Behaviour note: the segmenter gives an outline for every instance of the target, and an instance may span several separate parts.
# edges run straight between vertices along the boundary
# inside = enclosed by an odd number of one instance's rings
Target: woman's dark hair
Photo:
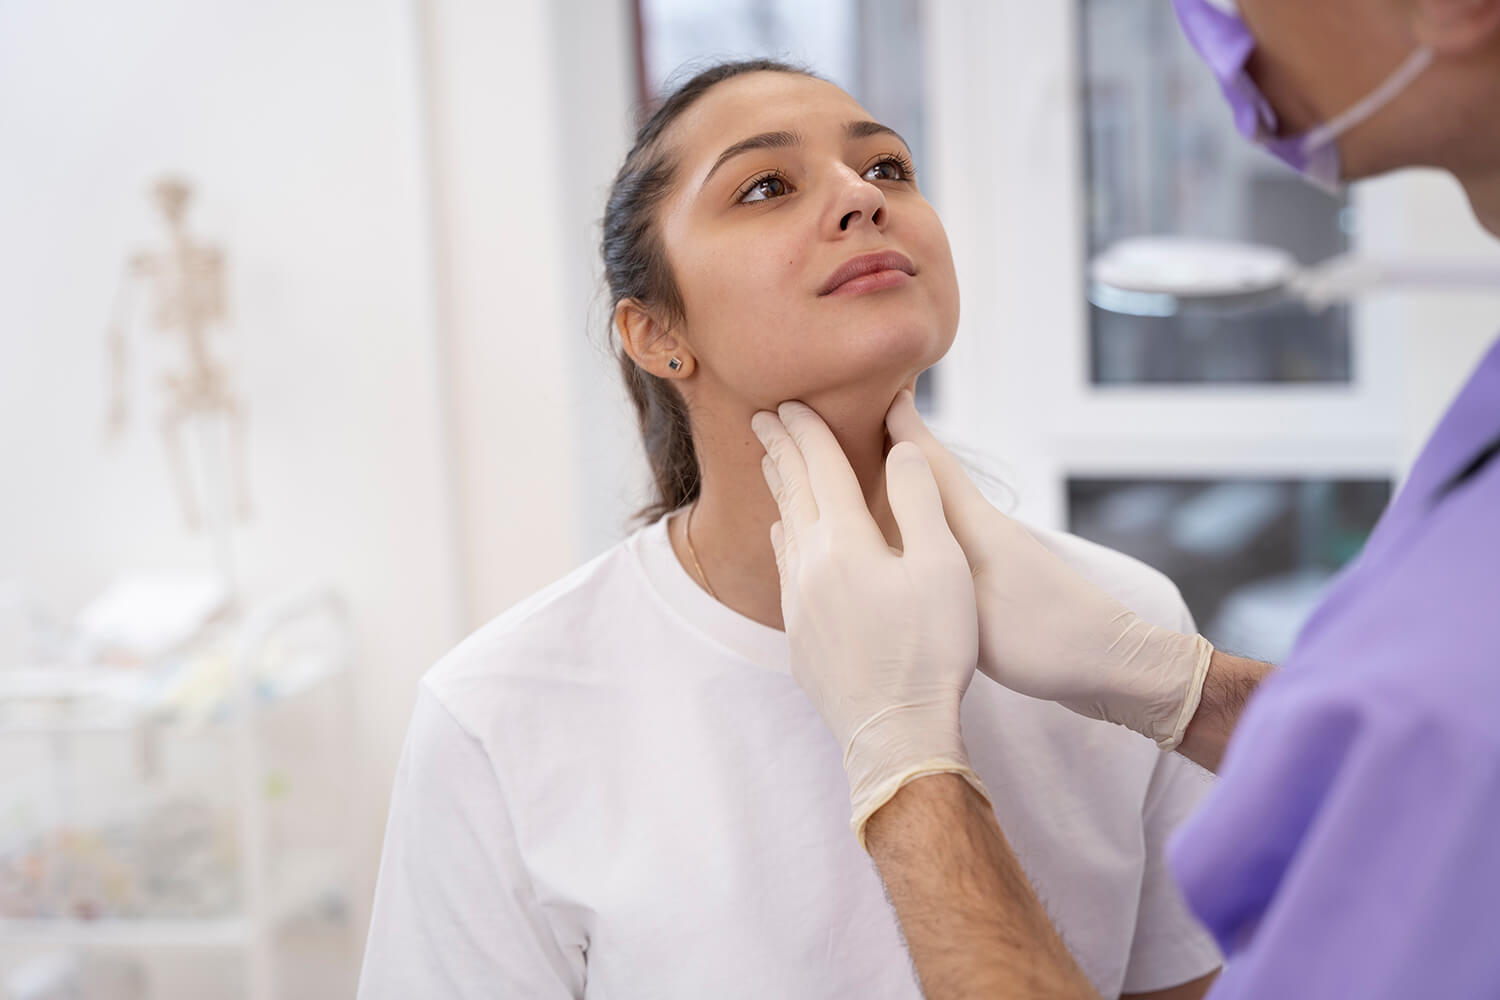
[[[720,63],[697,73],[667,96],[638,130],[631,149],[613,182],[604,214],[601,250],[610,297],[611,331],[615,306],[631,297],[657,310],[660,317],[670,323],[683,319],[682,300],[660,239],[656,213],[675,180],[676,164],[661,138],[670,125],[717,83],[752,72],[782,72],[818,78],[807,69],[772,60],[758,59]],[[696,499],[700,490],[700,471],[685,400],[672,384],[645,371],[617,343],[616,354],[629,395],[636,411],[657,494],[640,516],[652,521]]]

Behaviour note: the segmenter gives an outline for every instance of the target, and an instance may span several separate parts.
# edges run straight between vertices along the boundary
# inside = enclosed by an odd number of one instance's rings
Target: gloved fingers
[[[761,463],[768,486],[776,500],[781,519],[792,534],[818,522],[819,512],[808,477],[808,471],[801,452],[777,414],[761,411],[752,416],[751,427],[766,450],[770,463]]]
[[[785,611],[785,598],[788,591],[788,584],[791,574],[791,568],[789,562],[788,545],[782,521],[778,521],[773,523],[770,529],[770,536],[778,570],[781,592],[783,596],[783,605]]]
[[[902,389],[895,397],[886,415],[886,424],[893,441],[909,440],[921,445],[927,442],[933,436],[922,420],[915,406],[914,395],[910,390]]]
[[[870,517],[861,486],[836,438],[821,417],[807,405],[797,401],[783,402],[778,410],[781,421],[802,454],[815,501],[821,514],[837,514],[839,527],[854,523],[866,523],[873,528],[875,524]]]
[[[945,518],[940,491],[926,457],[919,447],[910,441],[902,441],[893,446],[886,459],[887,491],[892,511],[900,531],[904,555],[922,558],[964,556]]]
[[[779,520],[771,526],[771,541],[775,552],[782,590],[785,595],[792,568],[789,554],[795,550],[796,546],[795,534],[790,536],[783,522]],[[782,485],[774,462],[768,454],[762,458],[762,468],[763,474],[772,493],[778,499],[778,509],[781,505]]]
[[[917,445],[925,456],[942,496],[950,519],[957,521],[963,505],[979,502],[990,505],[969,477],[958,460],[936,439],[917,411],[912,393],[903,389],[896,397],[887,414],[886,423],[893,444],[905,441]],[[963,530],[962,524],[954,524],[956,530]]]
[[[761,466],[763,477],[780,511],[784,503],[784,487],[774,459],[768,453],[762,457]]]

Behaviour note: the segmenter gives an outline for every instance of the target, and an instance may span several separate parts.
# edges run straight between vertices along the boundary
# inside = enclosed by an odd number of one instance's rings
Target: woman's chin
[[[751,390],[747,384],[748,397],[763,407],[773,407],[784,400],[797,399],[821,411],[825,407],[844,413],[867,409],[882,418],[895,394],[908,385],[921,373],[941,360],[953,342],[953,335],[928,328],[892,326],[806,340],[784,354],[777,374],[787,377],[772,379]]]
[[[784,397],[805,402],[830,422],[836,421],[850,426],[864,424],[881,426],[894,397],[904,388],[910,388],[918,375],[940,360],[942,352],[913,353],[895,364],[888,356],[880,364],[850,365],[839,373],[816,384],[805,383]]]
[[[945,356],[954,341],[951,334],[944,335],[928,329],[913,329],[907,328],[866,332],[851,338],[842,354],[842,379],[845,383],[878,385],[893,381],[899,387],[921,372],[933,366]]]

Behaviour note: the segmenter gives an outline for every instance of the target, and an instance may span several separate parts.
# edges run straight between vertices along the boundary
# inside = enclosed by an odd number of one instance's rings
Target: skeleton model
[[[224,254],[219,247],[197,242],[186,231],[185,216],[192,189],[183,180],[167,177],[156,182],[151,193],[166,222],[169,244],[159,251],[136,252],[128,259],[109,330],[113,388],[109,419],[111,434],[122,432],[126,418],[126,349],[136,289],[145,286],[151,324],[158,332],[178,339],[185,350],[184,365],[178,371],[166,373],[161,383],[167,400],[160,424],[175,489],[188,527],[196,531],[204,525],[204,509],[230,504],[223,497],[197,496],[182,435],[185,424],[196,429],[204,446],[200,454],[200,480],[210,494],[224,477],[229,481],[234,511],[215,511],[224,529],[232,516],[247,520],[250,508],[245,463],[246,410],[231,390],[227,368],[209,356],[207,340],[208,329],[226,319]],[[214,446],[228,433],[228,470],[222,468],[224,448]]]

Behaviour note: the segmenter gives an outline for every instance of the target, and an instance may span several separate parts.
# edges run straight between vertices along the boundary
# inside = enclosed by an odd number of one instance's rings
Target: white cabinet
[[[155,968],[184,955],[201,964],[211,952],[224,966],[209,996],[289,997],[278,939],[293,920],[313,919],[349,938],[350,866],[346,843],[354,782],[349,628],[343,603],[331,590],[313,589],[208,627],[197,639],[156,663],[129,666],[27,667],[0,671],[0,969],[7,975],[59,951],[110,952]],[[345,951],[351,967],[358,949],[350,941]]]

